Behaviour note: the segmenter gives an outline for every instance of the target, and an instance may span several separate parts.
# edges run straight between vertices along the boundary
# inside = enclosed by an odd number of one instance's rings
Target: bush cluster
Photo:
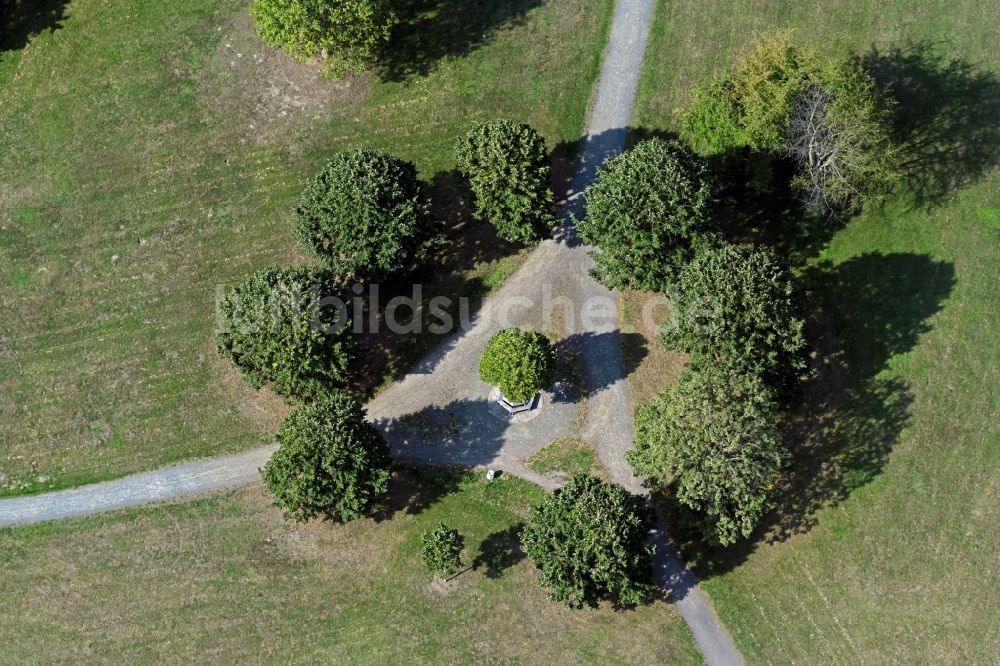
[[[657,487],[697,515],[707,541],[726,546],[748,536],[768,506],[767,492],[773,485],[787,456],[777,427],[778,414],[773,392],[757,374],[701,360],[686,369],[675,386],[669,387],[637,410],[635,448],[626,455],[637,474],[649,477]]]
[[[610,288],[628,287],[649,291],[664,291],[675,281],[680,270],[693,257],[696,247],[712,240],[714,228],[709,217],[711,189],[706,166],[689,148],[674,140],[651,139],[639,143],[631,149],[609,161],[586,192],[586,217],[577,224],[582,240],[599,248],[592,255],[595,262],[594,277]]]
[[[464,544],[464,538],[457,530],[440,523],[435,529],[425,532],[421,535],[421,556],[425,564],[430,571],[442,577],[448,577],[458,571],[461,566],[461,554]]]
[[[398,19],[386,0],[253,0],[250,11],[258,33],[266,43],[273,47],[281,49],[297,60],[303,61],[319,56],[324,60],[323,74],[335,76],[364,69],[374,64]]]
[[[701,154],[723,154],[742,149],[780,154],[793,159],[800,173],[793,183],[801,190],[807,209],[816,214],[836,215],[852,212],[887,193],[899,178],[899,150],[892,138],[889,121],[892,101],[856,61],[822,61],[813,50],[796,45],[792,31],[783,31],[758,41],[730,72],[694,89],[691,101],[683,111],[681,120],[682,134]]]
[[[351,347],[350,324],[335,308],[321,308],[320,300],[334,289],[334,279],[326,269],[304,268],[284,269],[272,268],[252,275],[238,284],[226,294],[220,306],[224,327],[217,335],[217,346],[221,355],[231,361],[255,389],[269,383],[273,391],[287,400],[315,398],[345,384]]]
[[[772,386],[790,386],[805,367],[804,319],[798,289],[785,261],[773,249],[747,244],[725,244],[702,251],[683,269],[671,308],[673,314],[661,330],[660,341],[668,348],[704,358],[709,363],[723,363],[748,373],[760,373]]]
[[[296,213],[295,238],[309,251],[337,273],[365,279],[380,280],[411,265],[415,255],[436,243],[439,230],[430,212],[430,201],[424,185],[419,181],[413,164],[374,150],[360,149],[337,153],[304,189]]]

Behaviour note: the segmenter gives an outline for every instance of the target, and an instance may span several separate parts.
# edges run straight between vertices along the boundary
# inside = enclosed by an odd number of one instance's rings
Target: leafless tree
[[[891,183],[893,151],[890,145],[881,110],[868,98],[858,95],[848,115],[842,108],[838,114],[834,112],[836,101],[828,89],[818,84],[810,87],[797,98],[789,123],[782,152],[798,165],[796,184],[802,191],[802,199],[807,210],[819,216],[834,217],[855,211],[865,202],[887,190]]]

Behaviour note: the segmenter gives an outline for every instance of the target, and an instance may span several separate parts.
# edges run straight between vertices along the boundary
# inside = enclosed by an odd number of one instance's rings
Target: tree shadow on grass
[[[525,555],[520,542],[521,534],[525,526],[522,521],[512,526],[489,534],[480,544],[479,551],[472,563],[473,570],[484,569],[484,576],[493,579],[500,578],[504,572],[524,559]]]
[[[494,0],[487,2],[471,0],[399,0],[394,7],[400,20],[394,30],[380,63],[379,74],[384,81],[403,81],[415,76],[426,76],[440,60],[464,56],[487,43],[498,30],[520,24],[530,10],[542,4],[542,0]]]
[[[887,87],[898,103],[894,116],[894,132],[905,153],[903,165],[907,187],[912,195],[914,208],[926,208],[940,205],[955,191],[980,179],[1000,163],[1000,81],[994,73],[957,58],[946,56],[944,44],[924,41],[884,51],[874,48],[858,59],[879,83]]]
[[[810,336],[817,351],[811,374],[796,403],[789,410],[783,432],[793,459],[774,495],[775,509],[763,519],[751,539],[724,550],[709,548],[700,543],[691,517],[672,505],[667,508],[678,541],[700,578],[727,571],[742,562],[761,543],[779,542],[814,528],[819,511],[844,501],[852,492],[881,474],[890,453],[910,419],[911,391],[905,380],[886,371],[891,357],[911,351],[931,326],[927,320],[940,310],[955,284],[954,264],[922,255],[906,253],[883,254],[867,253],[837,264],[822,263],[807,270],[802,278],[814,298],[814,313],[809,324]]]
[[[395,464],[387,495],[380,503],[372,517],[377,522],[389,520],[398,514],[415,515],[423,512],[445,496],[458,491],[464,471],[458,469],[428,465],[406,464]]]
[[[68,0],[0,0],[0,52],[20,49],[26,46],[33,36],[45,31],[53,31],[59,28],[65,16],[65,10]]]

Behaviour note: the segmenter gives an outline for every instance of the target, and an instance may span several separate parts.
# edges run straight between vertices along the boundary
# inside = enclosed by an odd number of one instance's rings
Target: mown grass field
[[[458,197],[452,155],[455,138],[477,121],[504,116],[531,122],[555,151],[557,188],[566,178],[606,39],[610,0],[411,1],[400,5],[405,20],[381,71],[345,81],[321,80],[314,65],[297,65],[263,46],[251,30],[246,0],[180,0],[163,4],[128,0],[29,3],[41,11],[16,25],[41,32],[30,40],[12,32],[0,46],[0,494],[29,492],[93,481],[191,458],[267,443],[286,408],[265,392],[255,393],[216,354],[213,341],[217,289],[267,265],[306,261],[291,237],[291,211],[305,182],[335,150],[361,146],[383,149],[416,163],[422,177],[430,181],[452,245],[409,278],[431,285],[424,294],[476,294],[490,290],[517,266],[518,249],[498,242],[488,225],[472,222]],[[364,396],[396,375],[434,341],[385,337],[363,343],[355,390]]]
[[[7,610],[0,617],[0,654],[5,664],[48,662],[233,663],[512,663],[693,664],[701,661],[690,634],[672,606],[662,601],[619,613],[607,606],[591,611],[571,611],[547,599],[533,566],[516,547],[516,535],[540,489],[507,476],[488,484],[482,477],[420,470],[396,475],[387,507],[378,517],[344,525],[316,522],[301,526],[284,523],[260,486],[182,503],[37,526],[0,530],[0,601]],[[420,535],[443,521],[465,535],[464,563],[472,566],[445,585],[434,583],[419,557]]]
[[[829,55],[862,54],[900,99],[899,130],[917,149],[906,187],[883,208],[853,218],[846,227],[793,236],[798,212],[766,202],[759,208],[724,201],[721,214],[736,235],[779,244],[789,250],[812,297],[817,374],[792,409],[788,431],[796,459],[775,511],[749,545],[720,553],[686,549],[722,619],[751,663],[873,664],[878,663],[994,663],[1000,651],[999,633],[1000,446],[1000,336],[996,324],[1000,317],[1000,181],[996,169],[1000,144],[996,3],[956,2],[761,2],[662,3],[659,8],[637,106],[637,126],[657,130],[676,130],[674,112],[688,97],[690,86],[726,66],[757,32],[790,25],[801,38]]]

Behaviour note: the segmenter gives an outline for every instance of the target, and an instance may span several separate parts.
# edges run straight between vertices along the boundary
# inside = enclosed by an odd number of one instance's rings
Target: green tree
[[[893,102],[856,61],[821,61],[812,49],[795,44],[794,33],[786,30],[759,40],[731,71],[695,88],[681,118],[682,134],[701,154],[716,154],[741,149],[774,153],[791,158],[799,168],[793,183],[800,191],[805,205],[811,213],[834,216],[854,211],[886,194],[900,178],[900,149],[892,139],[890,124]]]
[[[375,63],[398,19],[386,0],[253,0],[250,12],[258,33],[268,45],[281,49],[297,60],[302,62],[319,55],[323,60],[323,74],[334,76],[365,69]]]
[[[681,273],[679,288],[672,292],[672,315],[661,330],[660,340],[667,348],[702,356],[709,362],[729,364],[745,372],[762,374],[771,386],[789,387],[805,367],[804,323],[799,291],[785,261],[771,249],[747,244],[725,244],[702,251]]]
[[[321,269],[302,267],[287,269],[273,268],[251,275],[226,293],[220,305],[220,313],[224,326],[215,336],[219,354],[231,361],[256,390],[269,383],[274,392],[287,400],[313,398],[343,385],[347,378],[347,369],[352,342],[346,310],[321,306],[321,299],[336,294],[331,273]]]
[[[281,425],[277,434],[278,449],[261,470],[262,480],[274,497],[275,505],[283,509],[286,519],[301,522],[320,516],[348,521],[361,517],[369,511],[378,495],[387,490],[390,473],[390,453],[384,438],[365,418],[365,410],[357,401],[339,392],[334,392],[315,402],[300,407],[290,414]]]
[[[773,394],[759,375],[700,360],[685,370],[677,383],[637,409],[635,449],[626,454],[637,475],[649,477],[651,484],[697,516],[705,539],[712,544],[727,545],[749,535],[769,505],[768,495],[787,457],[778,429],[778,415]]]
[[[647,533],[652,525],[652,515],[642,499],[629,493],[623,488],[590,475],[581,474],[573,476],[567,485],[548,494],[542,503],[532,508],[530,522],[521,536],[526,551],[540,572],[540,582],[551,590],[550,596],[572,608],[595,607],[602,598],[610,597],[620,606],[631,606],[644,602],[651,590],[650,580],[652,548],[647,541]]]
[[[547,338],[541,334],[512,327],[500,331],[490,339],[480,359],[479,366],[480,376],[482,380],[498,387],[505,397],[513,403],[520,403],[528,400],[538,392],[551,385],[555,368],[555,353]]]
[[[431,215],[429,199],[413,164],[374,150],[360,149],[338,153],[304,189],[296,214],[295,238],[309,251],[336,272],[376,280],[383,278],[411,265],[415,256],[435,244],[439,234],[438,226]]]
[[[696,86],[692,94],[692,100],[681,114],[681,135],[690,141],[693,147],[702,154],[722,153],[735,148],[748,148],[759,151],[776,150],[785,140],[786,129],[797,97],[819,78],[819,60],[814,52],[795,43],[793,30],[783,30],[758,40],[738,61],[733,71],[718,77],[703,86]]]
[[[678,141],[654,139],[638,143],[634,148],[610,160],[586,192],[586,217],[576,225],[584,242],[597,246],[598,251],[592,253],[595,263],[594,275],[609,288],[631,287],[649,291],[664,291],[676,280],[678,272],[694,256],[695,248],[711,239],[714,228],[709,219],[710,185],[705,164]]]
[[[435,529],[425,532],[421,535],[421,555],[424,562],[430,571],[442,577],[448,577],[455,573],[461,566],[461,552],[464,545],[464,538],[458,531],[440,523]]]
[[[501,120],[479,124],[458,141],[456,152],[459,171],[467,178],[475,200],[476,215],[493,223],[500,237],[510,241],[534,244],[550,233],[556,222],[553,212],[553,195],[550,186],[551,169],[544,139],[529,125],[508,120]]]

